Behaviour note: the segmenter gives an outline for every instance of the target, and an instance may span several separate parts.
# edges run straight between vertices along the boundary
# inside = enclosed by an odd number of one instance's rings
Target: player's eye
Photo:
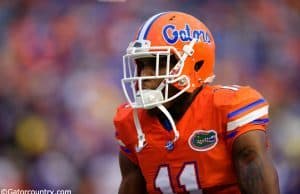
[[[146,67],[148,68],[149,67],[153,69],[153,71],[155,71],[156,65],[156,58],[154,57],[146,57],[148,58],[143,58],[135,59],[135,63],[137,68],[137,75],[139,76],[141,75],[141,71]],[[167,66],[167,56],[160,56],[159,61],[159,74],[162,75],[166,74]],[[170,58],[170,65],[169,70],[170,70],[177,64],[178,60],[175,56],[176,55],[171,55]]]
[[[141,71],[147,66],[148,69],[148,67],[153,68],[154,71],[155,67],[155,58],[141,58],[139,59],[135,59],[135,61],[137,69],[137,74],[140,75],[141,75]]]

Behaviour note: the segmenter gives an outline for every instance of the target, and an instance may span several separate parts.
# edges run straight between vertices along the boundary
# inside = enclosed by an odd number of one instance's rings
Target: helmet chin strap
[[[138,143],[136,147],[136,152],[140,152],[147,144],[146,142],[145,135],[142,130],[140,122],[138,116],[138,111],[137,109],[133,109],[133,113],[134,123],[136,128],[138,139]]]
[[[157,104],[157,105],[146,108],[147,109],[155,108],[156,107],[166,116],[169,121],[174,132],[174,139],[170,141],[167,142],[166,147],[168,150],[172,150],[174,148],[174,144],[177,140],[179,137],[179,133],[176,127],[174,120],[168,110],[161,104]],[[133,115],[134,123],[136,128],[138,139],[138,143],[136,147],[136,151],[139,152],[147,145],[145,135],[142,130],[141,124],[139,119],[138,116],[138,112],[137,108],[134,108],[133,111]],[[161,98],[159,96],[162,96],[161,90],[159,92],[157,89],[155,90],[146,90],[148,91],[144,94],[140,94],[144,97],[141,97],[147,100],[148,99],[153,99],[153,100]],[[158,95],[158,91],[160,94],[161,95]],[[153,98],[154,97],[152,96],[156,96],[156,98]],[[152,98],[149,98],[151,96]]]
[[[140,122],[138,116],[138,111],[137,109],[133,109],[133,113],[134,123],[137,131],[138,139],[138,143],[136,147],[136,152],[140,152],[147,144],[146,142],[145,135],[142,130]],[[168,110],[161,104],[160,104],[155,107],[159,108],[162,113],[166,116],[170,123],[174,132],[174,136],[173,140],[169,141],[166,146],[167,150],[172,149],[168,146],[174,146],[174,143],[178,140],[179,136],[180,136],[175,124],[174,120]]]
[[[157,107],[163,112],[169,121],[172,127],[174,133],[174,137],[172,141],[173,144],[178,140],[179,136],[180,136],[175,124],[174,120],[168,110],[161,104],[160,103]],[[166,145],[167,149],[169,148],[167,146],[169,145]]]

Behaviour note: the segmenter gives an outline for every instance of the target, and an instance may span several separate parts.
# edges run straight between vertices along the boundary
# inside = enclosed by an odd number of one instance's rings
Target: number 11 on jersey
[[[197,167],[195,162],[186,162],[188,163],[184,163],[181,169],[176,177],[177,181],[176,186],[183,188],[185,192],[189,192],[192,194],[202,194],[202,190],[200,189],[200,185],[198,182],[198,176]],[[171,173],[169,165],[163,165],[158,168],[157,174],[154,180],[155,188],[159,191],[164,194],[173,194],[175,193],[174,186],[171,179]]]

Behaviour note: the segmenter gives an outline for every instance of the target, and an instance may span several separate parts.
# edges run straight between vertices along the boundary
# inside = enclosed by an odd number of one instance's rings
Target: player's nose
[[[156,79],[144,79],[142,82],[142,89],[155,89],[157,88],[159,83],[160,83],[160,80]],[[141,71],[141,76],[153,76],[157,75],[155,73],[155,65],[147,64],[148,65],[144,65],[143,69]]]

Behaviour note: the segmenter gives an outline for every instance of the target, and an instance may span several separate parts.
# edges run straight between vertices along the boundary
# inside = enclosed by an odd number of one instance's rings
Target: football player
[[[122,177],[122,181],[119,188],[119,194],[160,194],[182,193],[229,194],[249,193],[262,194],[278,194],[279,190],[277,174],[269,152],[269,146],[266,136],[266,128],[268,121],[268,103],[260,93],[248,86],[244,87],[236,85],[228,86],[210,85],[214,78],[215,44],[212,34],[204,24],[193,16],[179,12],[165,12],[152,16],[139,29],[134,40],[130,43],[123,58],[123,66],[124,76],[121,82],[128,103],[120,106],[117,111],[114,120],[116,131],[116,137],[120,145],[119,161]]]

